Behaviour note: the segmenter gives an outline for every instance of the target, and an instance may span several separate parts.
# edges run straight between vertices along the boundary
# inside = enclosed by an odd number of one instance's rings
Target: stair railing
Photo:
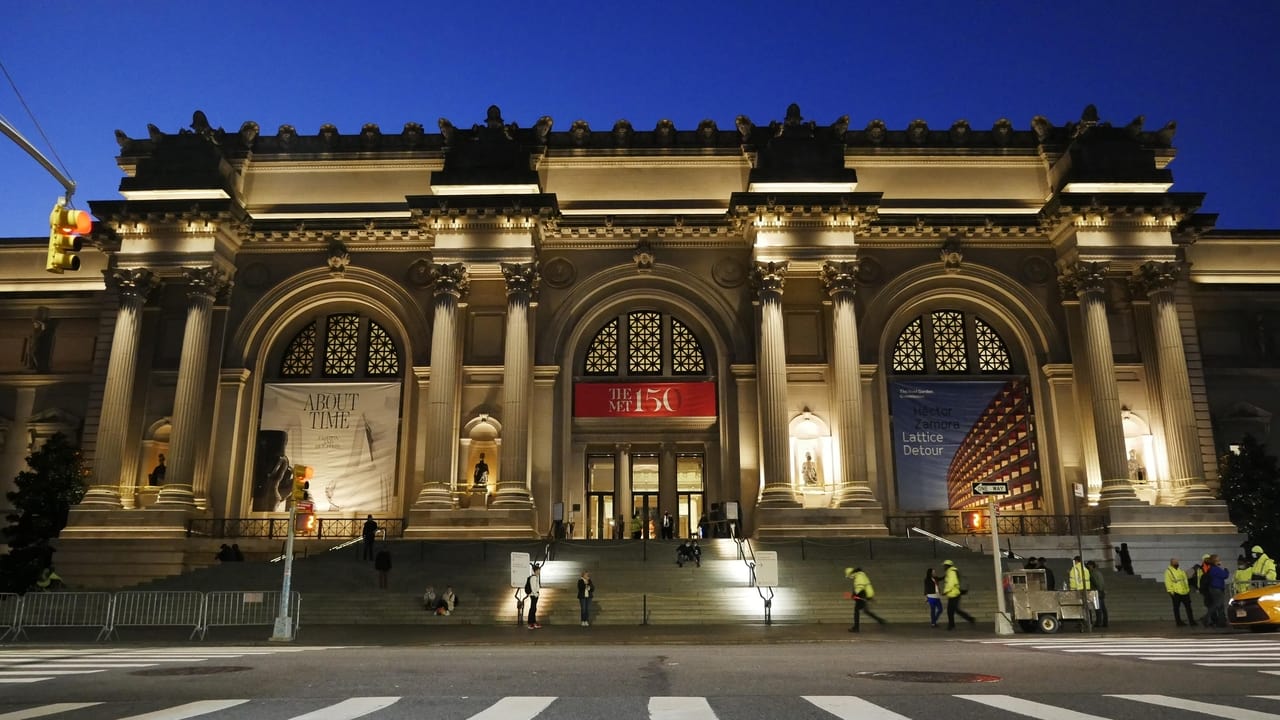
[[[756,558],[749,538],[738,537],[736,523],[730,523],[730,535],[737,545],[739,557],[743,560],[748,570],[750,587],[755,587],[763,603],[765,625],[771,625],[771,609],[774,592],[772,587],[761,588],[757,582],[756,571]]]

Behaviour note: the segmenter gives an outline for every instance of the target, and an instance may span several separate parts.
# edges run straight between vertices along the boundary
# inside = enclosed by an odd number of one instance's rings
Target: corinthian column
[[[78,506],[87,509],[120,509],[122,505],[119,493],[120,475],[132,401],[142,309],[150,292],[160,284],[158,278],[148,269],[117,269],[105,271],[106,284],[117,291],[120,305],[113,336],[100,419],[93,468],[92,484]]]
[[[463,263],[437,264],[431,267],[434,290],[434,313],[431,355],[431,374],[428,398],[426,437],[427,464],[424,485],[413,508],[422,510],[452,509],[453,503],[450,487],[456,453],[458,380],[461,360],[458,339],[458,309],[469,288],[469,276]]]
[[[1168,461],[1174,486],[1183,493],[1183,504],[1212,504],[1216,501],[1203,479],[1204,471],[1198,445],[1198,429],[1196,425],[1181,329],[1174,296],[1180,265],[1175,262],[1148,262],[1139,267],[1135,274],[1134,284],[1145,291],[1150,302],[1156,349],[1157,367]]]
[[[752,279],[757,291],[761,317],[760,350],[758,361],[758,384],[761,430],[761,448],[764,483],[759,508],[799,507],[790,481],[789,464],[789,441],[787,425],[787,384],[783,318],[781,308],[781,300],[788,263],[784,262],[756,262]]]
[[[824,288],[833,301],[833,383],[839,432],[838,443],[841,473],[835,503],[841,507],[872,506],[878,505],[868,482],[864,452],[861,399],[860,359],[854,301],[856,288],[857,261],[823,263]]]
[[[496,507],[528,508],[532,506],[528,482],[529,430],[529,403],[531,384],[531,347],[529,325],[529,310],[531,302],[536,296],[539,280],[537,262],[525,263],[502,263],[501,268],[506,282],[507,296],[506,322],[504,344],[504,381],[502,395],[503,442],[498,483],[492,505]]]
[[[1080,302],[1084,340],[1086,380],[1091,388],[1092,410],[1102,482],[1100,501],[1103,505],[1135,505],[1144,504],[1137,498],[1129,478],[1120,404],[1106,310],[1105,283],[1109,263],[1080,261],[1066,268],[1060,280],[1064,296],[1075,294]]]
[[[227,273],[215,268],[185,268],[182,273],[187,282],[187,311],[175,397],[166,481],[160,490],[154,507],[195,508],[194,486],[198,443],[210,441],[209,428],[202,426],[201,419],[209,343],[211,311],[214,300],[231,286]]]

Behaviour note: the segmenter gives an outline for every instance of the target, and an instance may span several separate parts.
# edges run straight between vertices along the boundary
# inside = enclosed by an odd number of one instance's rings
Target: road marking
[[[648,704],[649,716],[651,720],[716,720],[716,715],[704,697],[651,697]]]
[[[1201,662],[1194,665],[1209,667],[1280,667],[1280,663],[1254,662]]]
[[[955,697],[972,701],[977,703],[1042,720],[1109,720],[1100,716],[1093,715],[1022,699],[1006,695],[955,695]]]
[[[1273,714],[1225,705],[1197,701],[1161,695],[1130,695],[1117,694],[1108,696],[1175,709],[1191,711],[1234,720],[1277,720],[1280,716]]]
[[[0,715],[0,720],[24,720],[76,710],[101,704],[96,702],[87,703],[60,703],[41,706],[12,712]]]
[[[807,701],[825,711],[843,720],[860,720],[864,718],[868,720],[909,720],[909,718],[879,706],[857,697],[847,696],[801,696]]]
[[[4,678],[0,677],[0,684],[26,683],[37,682],[53,679],[51,676],[42,676],[41,677],[23,678]]]
[[[292,720],[351,720],[372,713],[396,703],[400,697],[361,697],[359,698],[351,698],[330,706],[293,718]]]
[[[530,720],[539,714],[557,698],[553,697],[525,697],[507,697],[503,698],[493,705],[470,718],[470,720]]]
[[[248,702],[246,698],[232,700],[211,700],[197,701],[153,712],[121,718],[120,720],[181,720],[222,710]]]
[[[101,669],[53,669],[36,667],[34,668],[12,668],[0,669],[0,677],[41,674],[56,675],[91,674],[105,671]]]

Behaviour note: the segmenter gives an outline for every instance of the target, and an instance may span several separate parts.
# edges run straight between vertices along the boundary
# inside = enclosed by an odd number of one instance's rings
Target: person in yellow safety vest
[[[845,568],[845,576],[852,581],[852,589],[851,596],[854,602],[853,624],[848,630],[855,633],[860,631],[860,614],[865,613],[874,620],[883,625],[886,621],[869,609],[868,602],[874,598],[875,592],[868,575],[858,566],[857,568]]]
[[[1252,575],[1254,580],[1266,580],[1271,582],[1275,582],[1277,577],[1275,561],[1270,558],[1263,550],[1262,546],[1256,545],[1250,549],[1255,559],[1251,568]]]
[[[1165,589],[1171,598],[1176,625],[1182,627],[1188,624],[1194,628],[1197,624],[1193,615],[1190,597],[1190,585],[1187,573],[1179,567],[1179,562],[1178,558],[1173,558],[1165,571],[1164,578]],[[1179,607],[1185,607],[1187,622],[1183,623]]]
[[[1091,579],[1088,570],[1084,565],[1080,556],[1073,556],[1073,563],[1069,572],[1069,589],[1075,591],[1093,589]]]
[[[1233,576],[1233,589],[1234,593],[1240,593],[1248,590],[1252,587],[1253,573],[1252,568],[1246,557],[1242,556],[1238,560],[1238,566]]]
[[[959,572],[952,561],[948,559],[943,562],[945,570],[942,586],[942,593],[947,599],[948,630],[955,630],[955,616],[958,614],[972,625],[976,624],[975,619],[960,608],[961,597],[965,591],[962,587]]]

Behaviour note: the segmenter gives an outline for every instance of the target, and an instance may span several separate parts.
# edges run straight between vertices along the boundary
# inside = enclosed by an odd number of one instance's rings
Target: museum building
[[[1280,402],[1280,231],[1221,231],[1201,208],[1203,193],[1171,191],[1174,128],[1101,122],[1094,107],[1061,126],[1037,115],[1024,130],[1003,119],[983,130],[959,119],[949,127],[819,124],[791,105],[780,120],[637,129],[624,119],[603,130],[543,117],[522,128],[491,106],[481,123],[383,131],[372,123],[348,135],[327,124],[312,136],[285,125],[267,135],[252,121],[226,132],[197,112],[190,127],[135,139],[118,130],[121,200],[89,201],[97,223],[78,272],[44,273],[44,238],[0,240],[0,424],[4,489],[45,436],[65,431],[82,447],[91,486],[63,535],[67,542],[271,533],[285,513],[292,464],[312,465],[316,516],[339,535],[372,514],[399,536],[425,538],[609,538],[645,534],[665,511],[677,519],[679,536],[727,528],[759,538],[900,534],[910,524],[951,531],[960,511],[985,504],[974,483],[1007,483],[1001,514],[1052,521],[1082,509],[1112,533],[1235,533],[1216,494],[1218,454],[1247,434],[1275,441],[1269,418]]]

